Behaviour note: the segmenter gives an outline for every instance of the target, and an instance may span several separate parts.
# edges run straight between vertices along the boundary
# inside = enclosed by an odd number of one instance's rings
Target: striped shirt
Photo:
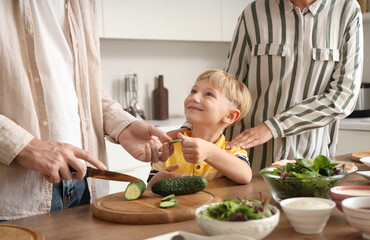
[[[274,162],[283,159],[293,159],[298,157],[313,158],[320,154],[331,156],[335,155],[338,133],[339,120],[350,114],[354,109],[362,78],[363,44],[362,17],[359,5],[355,0],[317,0],[302,11],[288,0],[256,0],[247,6],[239,18],[231,46],[225,70],[236,77],[239,81],[243,81],[252,94],[253,106],[251,110],[244,119],[226,131],[226,139],[231,139],[246,129],[265,123],[273,133],[273,139],[264,144],[249,150],[250,161],[254,171],[270,165]]]

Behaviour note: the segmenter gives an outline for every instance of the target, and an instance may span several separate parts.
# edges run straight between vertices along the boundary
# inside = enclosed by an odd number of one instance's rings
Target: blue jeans
[[[73,179],[66,181],[62,181],[57,184],[53,184],[53,189],[51,207],[50,212],[70,208],[87,204],[90,204],[90,193],[88,187],[87,181],[85,176],[85,178],[81,180],[77,180]]]

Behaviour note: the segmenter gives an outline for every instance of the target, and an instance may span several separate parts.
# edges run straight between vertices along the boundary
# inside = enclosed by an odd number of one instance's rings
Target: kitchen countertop
[[[157,127],[170,126],[180,126],[186,121],[185,117],[173,117],[175,118],[170,118],[166,120],[145,120],[145,122],[146,122],[153,125]]]
[[[370,117],[366,117],[368,118],[347,118],[340,120],[340,127],[339,125],[340,130],[353,130],[366,131],[370,131]],[[177,118],[172,118],[165,120],[146,120],[146,122],[153,125],[161,128],[165,130],[165,131],[169,129],[171,130],[179,127],[185,122],[185,118],[183,117],[175,117]]]
[[[339,129],[342,130],[353,130],[366,131],[370,131],[370,117],[366,118],[346,118],[341,120],[340,123]]]
[[[201,235],[205,235],[194,220],[175,223],[144,225],[133,225],[112,223],[103,221],[94,217],[92,213],[91,205],[86,205],[78,207],[41,215],[6,222],[6,224],[15,224],[30,227],[40,231],[48,240],[68,240],[115,239],[144,239],[176,231],[185,231]],[[306,235],[295,232],[282,210],[278,226],[266,239],[293,239],[297,240],[310,239],[361,239],[361,233],[353,227],[347,224],[346,220],[342,212],[335,208],[332,212],[329,221],[321,234]],[[238,197],[259,198],[259,191],[266,197],[270,193],[264,181],[260,175],[254,174],[252,182],[246,185],[239,185],[226,178],[222,178],[210,181],[209,182],[206,190],[222,198],[234,198]],[[343,180],[342,185],[369,185],[369,181],[356,173],[352,173]],[[335,160],[346,161],[350,161],[350,154],[336,157]],[[359,162],[353,162],[358,166],[359,170],[369,170],[365,165]],[[272,200],[272,204],[280,208],[278,204]]]

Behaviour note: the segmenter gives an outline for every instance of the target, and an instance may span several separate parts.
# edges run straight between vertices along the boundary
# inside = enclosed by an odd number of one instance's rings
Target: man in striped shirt
[[[354,109],[362,78],[363,54],[362,16],[358,3],[354,0],[310,0],[306,1],[270,0],[256,0],[246,7],[239,19],[234,35],[225,70],[244,83],[250,89],[254,106],[244,119],[236,125],[226,130],[226,137],[232,140],[229,146],[249,149],[249,153],[252,169],[256,171],[281,159],[293,159],[298,157],[313,158],[319,155],[334,156],[337,143],[339,120],[349,115]]]

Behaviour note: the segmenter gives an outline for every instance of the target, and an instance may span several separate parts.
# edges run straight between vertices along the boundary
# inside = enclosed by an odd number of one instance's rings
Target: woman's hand
[[[265,123],[264,123],[252,128],[248,129],[244,131],[238,135],[233,139],[229,143],[226,147],[226,149],[228,149],[236,147],[240,147],[243,149],[247,149],[263,144],[273,138],[273,136],[270,130]]]

